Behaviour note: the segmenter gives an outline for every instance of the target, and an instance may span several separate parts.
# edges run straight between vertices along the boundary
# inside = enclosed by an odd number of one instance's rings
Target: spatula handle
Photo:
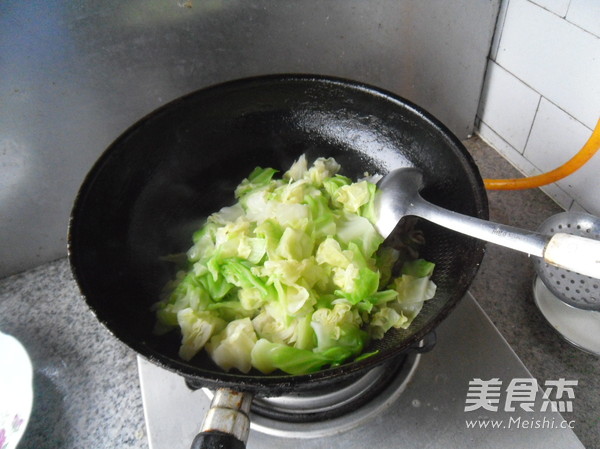
[[[543,257],[547,263],[575,272],[595,278],[600,279],[600,241],[579,236],[563,233],[554,234],[546,246]]]

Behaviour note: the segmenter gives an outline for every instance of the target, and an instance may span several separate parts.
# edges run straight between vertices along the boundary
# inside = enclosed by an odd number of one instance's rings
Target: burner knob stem
[[[250,427],[250,423],[249,414],[252,401],[252,394],[239,392],[225,388],[221,388],[216,391],[211,403],[211,407],[206,416],[202,425],[201,430],[192,443],[192,449],[212,449],[220,448],[243,449],[246,443]]]

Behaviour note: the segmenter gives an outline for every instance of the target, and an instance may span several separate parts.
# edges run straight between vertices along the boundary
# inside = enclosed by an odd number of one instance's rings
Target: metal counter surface
[[[500,0],[437,2],[416,2],[408,0],[331,1],[217,0],[84,0],[32,1],[5,0],[0,3],[0,214],[4,218],[0,224],[0,278],[63,256],[66,226],[74,197],[86,173],[108,145],[135,121],[171,100],[212,84],[245,77],[276,73],[312,73],[350,78],[391,90],[426,108],[462,139],[472,133],[488,55]]]

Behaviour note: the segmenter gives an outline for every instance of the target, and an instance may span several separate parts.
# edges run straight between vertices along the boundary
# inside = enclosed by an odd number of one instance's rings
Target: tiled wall
[[[533,175],[549,171],[561,165],[573,156],[586,142],[600,117],[600,0],[503,0],[487,72],[478,118],[478,133],[525,175]],[[584,210],[600,216],[600,152],[582,168],[569,177],[542,189],[565,209]]]

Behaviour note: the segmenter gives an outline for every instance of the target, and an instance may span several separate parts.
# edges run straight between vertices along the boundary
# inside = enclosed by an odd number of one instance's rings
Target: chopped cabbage
[[[381,339],[391,328],[407,328],[421,310],[424,302],[435,295],[435,284],[430,280],[435,265],[423,260],[402,260],[401,252],[383,245],[383,239],[374,226],[374,200],[377,189],[369,176],[357,182],[339,174],[340,166],[333,158],[318,158],[311,166],[302,155],[279,179],[272,168],[256,168],[235,189],[237,203],[212,214],[192,238],[193,244],[187,253],[188,266],[167,286],[164,298],[153,306],[157,318],[156,333],[164,333],[178,328],[182,336],[180,357],[189,361],[203,348],[223,370],[237,369],[245,374],[253,368],[265,373],[279,370],[292,374],[303,374],[371,355],[361,353],[371,339]],[[398,277],[395,272],[397,266],[402,267]]]
[[[219,331],[224,328],[226,324],[224,320],[213,314],[205,311],[197,312],[191,308],[187,308],[177,312],[177,320],[183,336],[182,342],[179,353],[180,357],[185,360],[189,360],[195,356],[208,341],[214,333]]]
[[[221,367],[226,370],[235,368],[244,373],[250,372],[251,366],[251,352],[257,341],[257,338],[252,323],[249,318],[245,318],[232,321],[228,323],[226,328],[212,337],[205,346],[212,359]]]

